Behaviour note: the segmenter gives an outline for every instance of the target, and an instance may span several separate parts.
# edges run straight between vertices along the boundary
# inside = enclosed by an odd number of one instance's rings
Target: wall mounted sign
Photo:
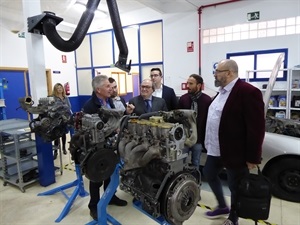
[[[194,52],[194,42],[192,41],[188,42],[187,43],[187,52]]]
[[[259,20],[260,18],[260,13],[258,10],[257,12],[253,12],[247,13],[247,19],[248,21]]]
[[[62,63],[67,63],[67,56],[66,55],[62,55]]]

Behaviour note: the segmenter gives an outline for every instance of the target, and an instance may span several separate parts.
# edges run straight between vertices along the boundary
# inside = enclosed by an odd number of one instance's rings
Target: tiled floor
[[[47,196],[37,196],[38,193],[41,193],[71,182],[77,178],[71,161],[69,155],[63,155],[63,165],[68,164],[63,171],[63,176],[57,170],[56,183],[46,187],[40,186],[38,182],[26,187],[25,193],[22,193],[19,188],[9,185],[3,187],[3,180],[0,178],[0,225],[48,225],[52,224],[73,225],[81,225],[89,223],[92,220],[89,214],[88,206],[89,196],[83,198],[79,196],[75,200],[69,213],[58,223],[55,222],[66,205],[67,201],[63,194],[59,192],[53,195]],[[266,221],[262,221],[258,224],[287,225],[300,225],[300,204],[283,201],[272,197],[272,204],[269,219]],[[117,195],[121,198],[126,199],[129,203],[126,207],[108,206],[107,212],[111,215],[123,225],[153,225],[158,223],[148,217],[132,206],[132,196],[122,191],[118,190]],[[203,213],[207,211],[206,207],[214,207],[216,203],[213,195],[209,190],[207,184],[203,184],[201,194],[202,198],[199,203],[201,207],[197,207],[192,217],[183,224],[188,225],[221,225],[224,219],[210,220],[203,217]],[[240,219],[239,225],[253,225],[254,221]],[[88,191],[88,180],[83,177],[85,189]],[[68,195],[72,194],[74,189],[70,188],[65,191]],[[59,156],[54,164],[59,165]],[[229,202],[229,197],[226,198]]]

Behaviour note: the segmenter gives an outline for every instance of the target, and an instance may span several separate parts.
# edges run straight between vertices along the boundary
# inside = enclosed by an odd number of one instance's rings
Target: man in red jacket
[[[238,66],[236,62],[229,59],[219,61],[215,74],[215,84],[219,89],[219,93],[214,99],[209,108],[206,127],[205,144],[207,151],[207,160],[203,170],[204,176],[208,182],[218,202],[218,207],[211,211],[206,212],[205,216],[212,219],[221,217],[229,214],[228,218],[224,221],[223,225],[238,225],[238,217],[236,213],[236,199],[237,181],[242,177],[249,173],[249,171],[261,163],[262,144],[265,132],[265,125],[264,104],[261,91],[255,87],[248,83],[244,82],[238,78]],[[226,168],[228,180],[228,185],[231,192],[231,210],[227,206],[224,197],[221,183],[218,174],[224,167]]]

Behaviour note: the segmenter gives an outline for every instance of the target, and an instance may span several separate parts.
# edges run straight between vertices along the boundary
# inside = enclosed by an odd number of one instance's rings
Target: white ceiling
[[[224,0],[116,0],[120,14],[129,12],[144,8],[150,8],[162,14],[170,13],[189,12],[195,12],[201,6],[220,2],[224,2]],[[0,0],[0,26],[13,32],[16,33],[23,30],[24,32],[24,21],[22,0]],[[77,24],[78,21],[82,14],[82,12],[80,12],[74,7],[75,1],[80,2],[86,4],[88,0],[24,0],[30,4],[30,2],[39,1],[41,2],[41,11],[47,11],[54,12],[57,16],[62,17],[64,22],[73,24]],[[102,0],[99,5],[98,9],[108,13],[108,9],[106,4],[106,0]],[[96,15],[94,16],[93,23],[101,19]],[[69,29],[71,33],[73,29]],[[68,30],[63,30],[66,32]]]

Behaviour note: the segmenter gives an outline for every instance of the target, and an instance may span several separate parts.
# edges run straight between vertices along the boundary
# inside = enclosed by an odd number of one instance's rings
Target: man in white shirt
[[[177,98],[175,94],[174,89],[162,84],[162,80],[163,76],[160,68],[152,68],[150,73],[150,77],[154,85],[155,89],[152,95],[156,97],[163,98],[165,101],[167,105],[168,110],[170,111],[176,109],[177,109],[177,105],[178,103]]]

